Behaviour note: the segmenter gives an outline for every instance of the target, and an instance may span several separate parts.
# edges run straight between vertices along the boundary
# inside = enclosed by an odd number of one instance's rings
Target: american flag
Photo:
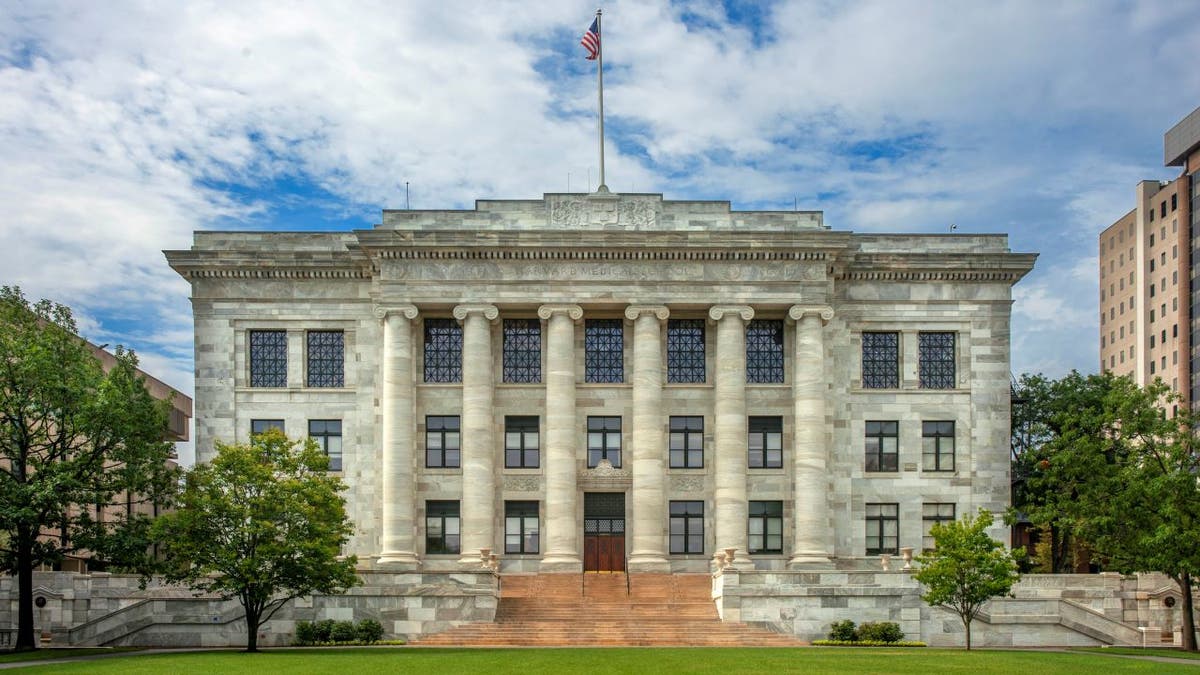
[[[589,52],[585,59],[592,60],[596,60],[598,56],[600,47],[600,33],[599,20],[598,18],[593,21],[590,27],[581,39],[581,44]]]

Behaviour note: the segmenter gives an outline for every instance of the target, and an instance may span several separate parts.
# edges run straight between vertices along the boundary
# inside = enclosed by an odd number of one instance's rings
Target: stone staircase
[[[412,642],[414,646],[521,646],[554,647],[581,646],[798,646],[804,643],[795,638],[748,625],[721,622],[711,597],[711,580],[708,574],[634,574],[627,578],[623,573],[601,574],[504,575],[502,579],[501,597],[494,622],[462,625]]]

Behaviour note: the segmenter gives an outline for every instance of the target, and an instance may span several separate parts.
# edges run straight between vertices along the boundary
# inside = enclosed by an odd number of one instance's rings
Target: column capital
[[[583,310],[579,305],[569,304],[549,304],[538,307],[538,317],[543,320],[548,320],[557,313],[564,313],[573,321],[579,321],[583,315]]]
[[[397,305],[376,305],[373,310],[374,314],[377,319],[386,319],[389,315],[396,314],[400,315],[407,319],[412,320],[418,316],[419,309],[415,306],[410,304],[399,304]]]
[[[709,313],[709,317],[714,321],[720,321],[727,316],[737,316],[743,321],[750,321],[754,316],[754,308],[744,305],[718,305],[710,308]]]
[[[793,305],[788,312],[788,317],[798,322],[808,315],[816,315],[821,321],[823,325],[827,323],[834,317],[834,311],[832,307],[828,305]]]
[[[452,311],[453,317],[459,321],[463,321],[469,315],[475,313],[480,314],[489,321],[493,321],[497,319],[499,314],[498,309],[495,305],[487,304],[463,304],[454,307]]]
[[[660,321],[666,320],[669,315],[669,310],[666,306],[660,305],[628,305],[625,310],[625,315],[628,320],[636,320],[640,315],[648,313],[652,314]]]

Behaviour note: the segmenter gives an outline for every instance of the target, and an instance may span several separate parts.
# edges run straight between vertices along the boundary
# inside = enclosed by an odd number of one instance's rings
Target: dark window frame
[[[308,424],[308,436],[316,441],[323,452],[329,459],[329,471],[338,472],[342,471],[344,445],[343,447],[342,420],[338,419],[309,419]],[[333,438],[337,438],[335,451],[331,451],[331,442]]]
[[[585,323],[585,383],[624,383],[624,321],[620,319],[587,319]]]
[[[706,383],[706,325],[704,319],[669,319],[667,325],[667,383]]]
[[[530,500],[513,500],[505,502],[505,531],[504,554],[536,554],[540,552],[540,529],[539,502]],[[511,529],[515,526],[516,532]]]
[[[425,468],[461,468],[461,449],[462,445],[461,426],[461,417],[457,415],[427,415],[425,419]],[[439,439],[436,444],[430,442],[434,438]]]
[[[248,363],[250,386],[266,388],[284,388],[288,386],[288,346],[287,331],[280,329],[248,330],[247,342],[248,346]]]
[[[864,433],[865,453],[864,472],[898,472],[899,468],[898,457],[898,421],[868,420],[865,424]]]
[[[747,422],[747,442],[748,452],[747,467],[753,469],[778,469],[783,467],[782,416],[750,416]],[[756,437],[758,441],[758,456],[756,460]],[[772,443],[773,438],[776,442]]]
[[[534,469],[540,467],[540,418],[536,416],[522,416],[510,415],[505,417],[504,439],[505,455],[505,468],[517,468]]]
[[[669,551],[671,555],[702,555],[704,551],[704,500],[670,500],[669,505]]]
[[[702,469],[704,465],[704,416],[670,416],[668,442],[669,467],[675,469]]]
[[[956,389],[957,333],[950,331],[922,331],[918,335],[919,386],[924,389]]]
[[[930,531],[932,524],[954,522],[957,517],[956,504],[951,502],[924,502],[922,506],[922,520],[923,524],[922,551],[931,551],[935,547],[926,543],[932,544],[932,535]],[[932,515],[929,507],[934,507]],[[948,515],[943,511],[948,507]]]
[[[456,500],[427,500],[426,504],[425,525],[426,555],[448,555],[461,553],[461,511],[460,502]],[[433,527],[432,523],[437,523],[437,527]]]
[[[345,386],[345,332],[341,330],[308,330],[306,334],[306,386],[314,388],[340,388]]]
[[[899,518],[898,503],[866,503],[865,508],[866,542],[866,555],[890,554],[899,555]]]
[[[956,458],[956,423],[951,420],[922,421],[922,470],[928,472],[955,472]],[[930,447],[932,443],[932,453]]]
[[[277,429],[286,434],[285,420],[281,419],[260,419],[251,419],[251,436],[260,434],[270,429]]]
[[[503,382],[534,384],[540,383],[542,379],[541,359],[542,343],[541,321],[536,318],[509,318],[502,321],[502,356]]]
[[[900,356],[900,333],[895,331],[865,331],[861,334],[862,348],[862,387],[873,389],[892,389],[899,388]]]
[[[462,363],[463,333],[462,326],[454,318],[431,317],[423,319],[423,381],[429,383],[462,383]]]
[[[749,554],[781,554],[783,550],[783,502],[778,500],[753,500],[749,502],[748,511],[749,519],[747,532],[748,550]],[[756,523],[761,531],[757,535],[754,531]],[[778,529],[777,533],[772,532],[773,524]],[[760,546],[755,546],[756,538],[759,542]],[[777,539],[778,546],[772,546]]]
[[[756,319],[747,323],[745,331],[746,357],[746,381],[751,384],[768,383],[781,383],[785,382],[784,357],[784,326],[782,320],[764,319]]]
[[[588,458],[587,459],[587,468],[595,468],[602,460],[607,459],[614,468],[621,468],[622,455],[622,418],[618,416],[588,416],[586,421]],[[614,439],[616,443],[615,448],[610,444]],[[616,462],[612,461],[615,455]]]

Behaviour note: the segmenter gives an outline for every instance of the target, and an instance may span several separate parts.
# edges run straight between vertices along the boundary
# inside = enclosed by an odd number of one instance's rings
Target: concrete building
[[[1200,244],[1195,238],[1199,189],[1195,177],[1200,168],[1200,107],[1168,131],[1164,138],[1164,165],[1182,167],[1181,175],[1173,181],[1142,181],[1136,187],[1136,207],[1102,232],[1099,239],[1101,369],[1130,376],[1141,386],[1160,378],[1181,395],[1186,406],[1200,399],[1200,354],[1193,355],[1191,335],[1200,328],[1193,304],[1200,299],[1200,281],[1193,279],[1192,259]]]
[[[927,545],[930,525],[984,508],[1001,512],[1009,503],[1009,326],[1012,285],[1032,268],[1035,255],[1011,253],[1002,235],[871,235],[829,230],[817,212],[736,212],[725,202],[664,200],[661,195],[549,194],[538,200],[483,200],[467,211],[386,211],[375,229],[336,233],[197,232],[191,250],[166,252],[170,265],[191,283],[196,333],[196,449],[199,462],[212,458],[215,440],[233,441],[270,426],[319,439],[348,484],[348,508],[357,528],[349,548],[369,570],[478,568],[481,548],[497,553],[501,571],[631,570],[637,572],[706,572],[728,550],[743,569],[875,569],[880,556]]]

